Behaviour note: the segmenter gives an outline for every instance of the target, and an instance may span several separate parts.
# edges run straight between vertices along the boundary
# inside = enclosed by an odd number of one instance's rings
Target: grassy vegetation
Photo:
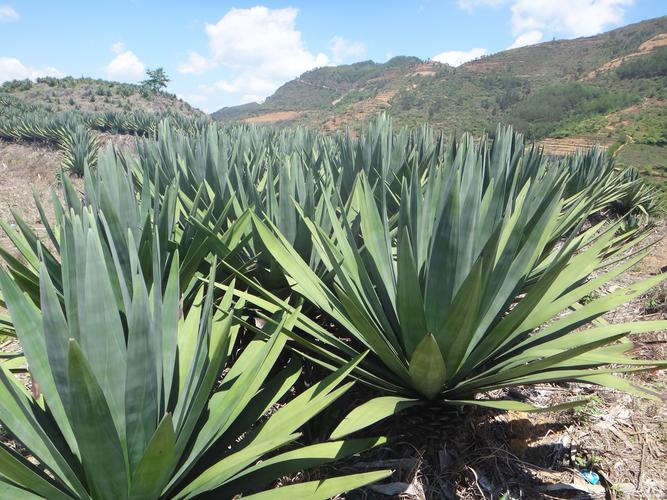
[[[587,118],[579,119],[572,119],[561,121],[561,124],[553,124],[553,131],[549,135],[552,137],[567,137],[572,135],[587,134],[598,132],[604,128],[608,121],[606,116],[598,114]]]
[[[634,59],[630,61],[626,62],[616,69],[616,74],[622,79],[632,79],[643,78],[664,77],[667,73],[667,47],[660,47],[648,55]]]
[[[667,145],[667,106],[663,104],[649,105],[638,110],[620,114],[619,119],[621,132],[631,137],[634,142],[642,144],[655,145]]]
[[[638,94],[623,92],[614,92],[589,84],[574,82],[554,85],[535,91],[516,105],[509,113],[509,121],[536,138],[552,135],[561,126],[571,122],[570,128],[575,127],[580,120],[594,118],[639,102],[640,98]]]

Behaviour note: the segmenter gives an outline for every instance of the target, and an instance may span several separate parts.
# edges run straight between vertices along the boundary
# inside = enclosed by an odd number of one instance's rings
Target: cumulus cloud
[[[543,34],[540,30],[530,30],[518,36],[512,44],[507,49],[511,49],[525,46],[535,44],[542,40]]]
[[[282,83],[310,69],[327,64],[328,58],[323,54],[313,54],[306,49],[300,33],[294,26],[298,10],[294,8],[274,9],[259,6],[248,9],[232,9],[215,24],[206,24],[206,31],[213,60],[237,71],[239,75],[232,81],[218,81],[218,88],[228,92],[241,92],[247,95],[266,96],[270,94]]]
[[[208,59],[196,52],[191,50],[188,54],[188,61],[180,64],[177,68],[177,71],[184,74],[201,74],[209,69],[217,66],[216,62]]]
[[[623,23],[625,10],[633,4],[635,0],[515,0],[511,8],[512,12],[511,22],[513,33],[522,34],[530,31],[547,29],[573,36],[585,36],[592,35],[602,32],[607,26]]]
[[[510,48],[536,43],[542,39],[545,33],[554,34],[560,34],[571,37],[587,36],[597,34],[612,26],[623,23],[625,11],[634,4],[635,0],[458,0],[457,4],[461,9],[471,13],[478,7],[488,7],[509,6],[511,13],[510,22],[511,32],[516,38]]]
[[[19,59],[7,57],[0,57],[0,82],[2,82],[17,79],[31,79],[33,80],[39,77],[48,76],[61,77],[65,75],[58,69],[51,67],[44,67],[38,68],[24,65]]]
[[[239,94],[246,96],[241,98],[239,103],[250,102],[262,102],[266,97],[274,92],[281,82],[248,72],[244,72],[231,80],[221,80],[217,81],[212,85],[203,85],[202,90],[209,93],[221,92]]]
[[[122,42],[116,42],[111,49],[115,56],[105,67],[105,72],[108,79],[119,81],[136,81],[142,78],[145,73],[145,66],[143,62],[139,60],[135,53],[127,49]]]
[[[331,63],[338,64],[344,62],[354,62],[363,59],[366,53],[366,46],[362,43],[348,40],[339,36],[335,36],[330,40],[329,47],[332,57]]]
[[[487,54],[487,50],[483,48],[474,48],[467,51],[446,51],[436,55],[431,58],[432,60],[453,66],[458,66],[464,63]]]
[[[276,90],[280,84],[295,77],[308,70],[327,65],[330,59],[323,53],[313,53],[308,50],[296,26],[297,9],[292,7],[273,9],[261,6],[246,9],[232,8],[215,24],[206,24],[205,29],[209,42],[210,57],[205,57],[191,50],[188,60],[177,68],[182,73],[199,74],[211,68],[223,66],[232,71],[235,76],[230,79],[221,80],[204,88],[209,92],[220,91],[241,94],[241,99],[261,100]],[[359,51],[359,47],[354,44],[337,45],[350,58],[353,51]]]
[[[297,8],[271,9],[259,6],[248,9],[231,9],[217,24],[206,24],[206,32],[209,37],[209,45],[214,59],[230,66],[246,69],[256,67],[263,73],[272,75],[293,76],[316,66],[322,66],[328,62],[325,54],[313,54],[306,49],[301,38],[301,33],[295,29],[295,20],[298,12]]]
[[[5,4],[0,5],[0,22],[12,22],[17,21],[21,18],[18,13],[12,6]]]

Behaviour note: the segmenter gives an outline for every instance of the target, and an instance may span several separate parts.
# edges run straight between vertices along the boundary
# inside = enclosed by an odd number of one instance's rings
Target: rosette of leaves
[[[296,484],[262,494],[277,478],[360,452],[383,442],[383,438],[332,440],[310,445],[301,442],[299,429],[348,390],[352,384],[344,379],[360,360],[354,360],[297,395],[290,393],[301,372],[299,362],[280,356],[286,337],[279,332],[289,330],[295,315],[281,314],[238,353],[235,348],[243,303],[232,304],[233,287],[215,304],[212,283],[215,265],[208,280],[195,279],[185,287],[194,290],[195,299],[187,312],[183,312],[178,251],[174,255],[164,278],[158,265],[153,265],[154,276],[147,284],[131,231],[128,235],[129,276],[118,261],[104,256],[117,245],[111,236],[99,233],[93,213],[87,210],[70,219],[71,232],[63,230],[60,239],[62,289],[56,289],[45,261],[39,264],[39,308],[6,271],[0,268],[0,288],[31,374],[31,392],[0,363],[0,424],[19,446],[0,443],[0,494],[3,498],[112,499],[192,498],[210,490],[223,499],[245,494],[274,498],[274,494],[299,498],[326,498],[386,477],[391,471],[377,471]]]

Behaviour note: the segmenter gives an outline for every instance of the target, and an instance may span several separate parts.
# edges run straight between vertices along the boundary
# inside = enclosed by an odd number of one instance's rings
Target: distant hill
[[[614,142],[627,126],[645,128],[638,120],[654,126],[663,118],[667,93],[667,16],[626,26],[600,35],[570,40],[558,40],[501,52],[455,67],[411,57],[396,57],[383,64],[369,61],[312,70],[283,85],[262,104],[254,103],[224,108],[212,114],[214,118],[225,121],[273,122],[283,125],[309,125],[325,130],[335,130],[347,125],[355,127],[382,109],[392,115],[397,123],[411,125],[426,121],[448,132],[468,130],[478,133],[493,129],[498,122],[513,123],[534,138],[559,137],[586,134],[600,134],[609,142]],[[667,141],[665,121],[657,132],[659,141]],[[609,118],[618,122],[611,125],[605,121]]]
[[[191,106],[174,95],[164,92],[154,93],[146,90],[140,85],[108,81],[99,79],[66,77],[62,78],[45,77],[35,80],[15,80],[6,82],[0,85],[0,97],[8,96],[53,112],[64,111],[75,111],[98,112],[114,111],[163,113],[168,111],[182,114],[186,116],[202,116],[203,112]]]
[[[243,121],[287,126],[306,125],[330,132],[351,126],[354,130],[381,110],[390,114],[397,125],[413,126],[426,121],[448,134],[467,130],[478,134],[494,130],[497,122],[511,123],[542,145],[547,153],[563,154],[598,144],[607,147],[617,158],[617,164],[636,167],[667,192],[667,16],[629,25],[599,35],[568,40],[557,40],[500,52],[454,67],[413,57],[396,57],[384,63],[369,61],[312,70],[285,84],[263,102],[223,108],[212,114],[213,118],[224,121]]]

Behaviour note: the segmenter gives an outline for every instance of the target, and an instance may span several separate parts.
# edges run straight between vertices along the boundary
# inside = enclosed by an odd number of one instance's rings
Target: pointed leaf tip
[[[441,392],[446,381],[446,368],[445,363],[436,340],[432,333],[428,333],[419,343],[416,348],[410,361],[409,370],[410,377],[414,388],[421,394],[429,399],[433,399]]]

